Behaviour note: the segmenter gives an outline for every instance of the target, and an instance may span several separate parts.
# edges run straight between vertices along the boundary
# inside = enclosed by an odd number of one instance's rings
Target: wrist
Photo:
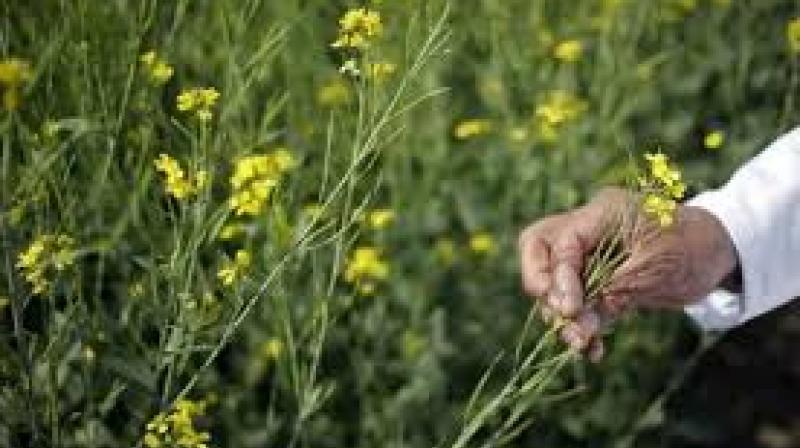
[[[705,272],[707,284],[710,289],[722,288],[732,292],[740,292],[742,283],[740,265],[736,248],[728,232],[720,220],[713,214],[704,208],[689,206],[681,206],[687,228],[685,235],[689,246],[698,249],[696,254],[700,272]]]

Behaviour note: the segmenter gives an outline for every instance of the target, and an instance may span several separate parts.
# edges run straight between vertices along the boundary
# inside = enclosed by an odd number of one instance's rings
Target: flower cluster
[[[579,60],[583,53],[583,45],[581,41],[576,39],[571,39],[557,43],[553,48],[553,57],[560,61],[568,63],[573,63]]]
[[[352,95],[348,86],[339,76],[323,85],[319,89],[317,93],[317,100],[318,104],[324,107],[337,107],[350,103]]]
[[[388,227],[394,222],[396,215],[393,210],[386,208],[382,208],[378,209],[375,209],[369,212],[365,216],[365,221],[372,230],[382,230]]]
[[[227,259],[217,274],[218,278],[224,286],[231,286],[239,279],[243,277],[252,262],[251,254],[245,250],[237,250],[232,261]]]
[[[639,185],[644,195],[642,207],[645,213],[654,218],[661,227],[669,227],[674,221],[674,217],[677,206],[677,201],[683,198],[686,188],[679,170],[671,166],[666,154],[646,154],[645,158],[648,163],[648,170],[646,175],[639,178]]]
[[[356,77],[361,75],[360,63],[357,57],[370,47],[372,43],[383,34],[383,24],[379,12],[363,8],[349,9],[340,19],[337,37],[331,45],[335,49],[343,50],[348,57],[339,69],[341,73]],[[372,79],[379,80],[384,79],[393,73],[395,69],[394,64],[382,63],[378,65],[371,64],[367,66],[367,73]]]
[[[453,132],[456,139],[463,140],[487,134],[491,132],[493,128],[492,122],[487,119],[471,119],[460,122],[456,125]]]
[[[800,54],[800,17],[792,19],[787,23],[786,33],[789,49],[791,53]]]
[[[567,91],[561,90],[548,91],[545,102],[537,107],[535,111],[535,120],[540,137],[545,141],[552,142],[556,140],[560,129],[568,123],[577,119],[585,112],[588,107],[585,101],[577,97],[573,94]]]
[[[243,223],[237,222],[231,222],[224,225],[220,230],[218,237],[220,240],[227,241],[233,240],[246,233],[247,227]]]
[[[52,274],[64,271],[74,263],[76,253],[74,248],[75,244],[74,240],[66,235],[45,234],[38,237],[29,245],[27,249],[18,255],[16,266],[22,273],[25,279],[31,287],[34,295],[46,294],[53,283],[48,277]]]
[[[173,76],[174,70],[165,60],[161,59],[155,51],[151,50],[142,54],[139,59],[142,66],[148,79],[153,85],[160,86],[166,83]]]
[[[365,8],[358,8],[347,11],[339,20],[339,29],[337,38],[332,44],[333,48],[364,50],[369,47],[371,41],[381,36],[383,32],[383,24],[379,13]]]
[[[281,339],[275,337],[271,337],[263,342],[261,346],[261,353],[264,358],[268,360],[275,360],[281,357],[284,351],[284,344]]]
[[[176,402],[173,409],[167,413],[163,412],[158,414],[147,424],[144,440],[144,446],[148,448],[209,448],[210,433],[203,431],[199,431],[195,426],[195,419],[204,414],[207,406],[207,402],[182,399]]]
[[[383,258],[379,249],[369,246],[363,246],[355,249],[348,261],[344,273],[344,280],[354,285],[359,294],[364,295],[370,295],[374,293],[378,282],[386,280],[389,275],[389,265]]]
[[[725,143],[726,136],[724,132],[720,130],[712,130],[705,135],[703,139],[703,146],[707,149],[715,150],[721,148]]]
[[[216,104],[221,94],[214,88],[209,88],[195,88],[182,91],[177,98],[177,107],[179,111],[190,113],[194,113],[198,120],[205,122],[210,121],[213,117],[212,109]]]
[[[388,79],[396,72],[397,68],[396,64],[389,62],[376,62],[367,65],[367,70],[366,68],[367,76],[372,80],[378,82],[382,82]]]
[[[168,155],[161,153],[154,163],[157,171],[165,175],[165,189],[168,194],[179,200],[188,198],[196,194],[206,186],[208,181],[208,172],[205,170],[199,170],[192,176],[187,176],[179,163]]]
[[[2,97],[3,107],[7,110],[14,110],[18,108],[19,104],[20,90],[23,83],[29,80],[32,75],[30,66],[28,62],[17,58],[11,58],[0,61],[0,91],[2,91]]]
[[[233,191],[229,203],[237,216],[247,215],[256,216],[260,213],[270,196],[272,191],[279,183],[284,174],[296,166],[294,158],[288,150],[281,148],[269,154],[255,155],[243,157],[236,161],[230,181]]]
[[[493,236],[490,233],[483,232],[472,234],[469,240],[469,248],[473,253],[481,255],[490,254],[496,250],[496,243]]]

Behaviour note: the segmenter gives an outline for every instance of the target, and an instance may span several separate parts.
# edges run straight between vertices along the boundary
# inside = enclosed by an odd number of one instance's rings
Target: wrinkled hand
[[[599,335],[603,326],[627,310],[634,308],[678,308],[696,301],[709,293],[734,271],[737,265],[736,252],[727,232],[713,215],[699,208],[678,205],[675,222],[670,228],[660,229],[645,216],[636,217],[634,224],[624,224],[620,217],[633,208],[635,197],[621,189],[609,189],[601,192],[588,204],[569,212],[547,217],[531,225],[522,232],[519,239],[519,249],[523,287],[527,294],[543,299],[542,307],[546,317],[559,316],[567,321],[561,331],[561,336],[571,347],[588,353],[589,357],[596,360],[603,356],[603,345]],[[599,299],[591,304],[585,303],[581,276],[588,258],[607,232],[615,227],[624,230],[622,244],[628,255],[627,260],[612,274],[609,282],[600,292]]]

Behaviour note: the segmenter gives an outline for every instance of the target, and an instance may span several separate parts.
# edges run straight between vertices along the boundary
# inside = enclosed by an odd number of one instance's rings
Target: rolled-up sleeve
[[[737,251],[742,275],[742,291],[737,294],[721,290],[715,291],[699,303],[687,307],[686,311],[703,329],[722,330],[736,326],[773,309],[800,295],[800,127],[780,138],[761,153],[739,169],[729,181],[720,189],[703,193],[689,201],[687,205],[703,208],[717,217],[727,231]]]

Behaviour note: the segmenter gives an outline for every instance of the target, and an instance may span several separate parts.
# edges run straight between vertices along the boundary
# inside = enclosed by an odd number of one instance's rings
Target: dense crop
[[[675,343],[687,329],[678,316],[636,316],[622,321],[608,337],[607,359],[594,366],[565,353],[520,290],[514,244],[519,229],[533,219],[577,205],[600,186],[622,182],[630,175],[630,154],[665,153],[682,166],[690,192],[717,185],[762,145],[797,120],[800,48],[800,10],[791,0],[484,0],[311,1],[289,0],[7,0],[0,9],[0,446],[307,447],[624,446],[659,413],[651,404],[683,369],[674,362]],[[663,170],[647,188],[668,191],[644,204],[665,222],[684,190]]]

